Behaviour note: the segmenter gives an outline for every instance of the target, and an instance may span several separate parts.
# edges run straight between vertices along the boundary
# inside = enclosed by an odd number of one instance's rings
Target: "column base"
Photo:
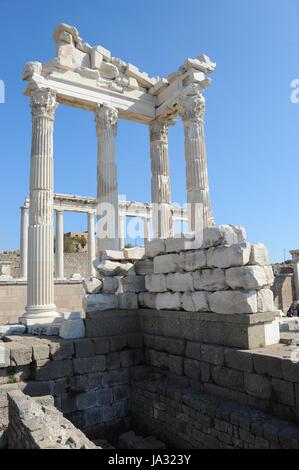
[[[62,318],[60,314],[56,311],[56,306],[54,305],[44,309],[39,307],[30,307],[26,308],[26,311],[23,316],[19,319],[22,324],[26,326],[41,325],[50,324],[59,322]]]

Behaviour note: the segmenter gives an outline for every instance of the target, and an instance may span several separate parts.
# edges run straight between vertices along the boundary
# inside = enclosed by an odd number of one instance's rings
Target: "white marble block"
[[[101,250],[99,253],[99,258],[102,260],[121,261],[125,260],[124,259],[124,251],[116,250]]]
[[[269,256],[268,251],[265,245],[261,243],[257,243],[259,244],[252,244],[251,249],[250,264],[253,265],[266,266],[269,262]]]
[[[83,287],[86,293],[89,294],[96,294],[100,292],[102,290],[103,284],[102,280],[92,277],[88,277],[90,278],[85,278],[83,281]]]
[[[133,274],[135,274],[134,265],[131,263],[125,262],[127,263],[123,263],[107,260],[101,260],[99,259],[94,262],[94,266],[97,271],[97,272],[101,279],[101,277],[119,276],[123,276]]]
[[[251,245],[247,243],[243,243],[241,244],[236,244],[228,246],[222,246],[210,248],[207,253],[207,263],[208,267],[223,268],[227,268],[247,265],[249,263],[251,252]]]
[[[268,285],[268,277],[264,268],[259,266],[245,266],[243,267],[234,267],[226,270],[226,282],[230,288],[234,289],[253,290],[257,290],[262,288]]]
[[[277,320],[272,321],[274,322],[267,323],[264,325],[265,337],[265,346],[269,346],[280,343],[280,334],[279,321]]]
[[[123,293],[119,294],[118,295],[119,308],[122,309],[131,310],[138,309],[139,306],[138,301],[138,295],[134,293],[128,292],[127,293]]]
[[[103,277],[102,280],[102,293],[105,294],[113,294],[118,291],[118,290],[120,286],[120,279],[117,277]]]
[[[157,274],[165,274],[177,272],[179,268],[179,255],[177,254],[168,254],[166,255],[158,256],[154,258],[154,273]]]
[[[179,256],[179,268],[182,270],[189,272],[195,271],[199,269],[205,268],[207,265],[207,254],[205,250],[197,250],[193,251],[181,252]]]
[[[268,312],[272,312],[276,310],[275,306],[274,305],[274,297],[273,292],[269,289],[261,289],[261,290],[257,292],[257,301],[258,311],[259,313]]]
[[[124,252],[124,258],[131,261],[140,260],[144,258],[145,254],[145,248],[143,247],[134,247],[136,248],[125,249]]]
[[[209,296],[209,303],[211,311],[216,313],[231,314],[248,314],[257,313],[258,310],[257,305],[257,296],[256,291],[245,292],[239,291],[223,291],[221,292],[215,292]]]
[[[127,276],[121,279],[122,292],[123,290],[124,294],[125,292],[138,293],[145,291],[145,277],[143,276]]]
[[[59,336],[64,339],[77,339],[85,337],[85,327],[84,322],[80,315],[80,312],[72,312],[68,313],[62,313],[63,319],[59,331]]]
[[[85,295],[83,299],[83,308],[86,313],[99,311],[103,311],[118,308],[118,299],[116,294],[92,294],[88,295]]]
[[[164,274],[152,274],[154,275],[149,275],[145,276],[145,286],[147,291],[155,293],[160,292],[167,292],[166,277]]]
[[[206,292],[187,292],[183,294],[182,298],[182,302],[183,308],[185,311],[194,312],[207,312],[210,310],[209,307],[209,301],[208,303],[209,294]]]
[[[203,230],[203,247],[206,248],[222,245],[231,245],[245,242],[246,238],[246,233],[244,228],[239,226],[229,225],[221,225],[219,226],[208,227]]]
[[[165,293],[161,293],[157,294],[156,302],[156,306],[157,310],[180,310],[181,308],[181,295],[178,293],[173,293],[167,292]]]
[[[206,269],[199,271],[193,272],[194,284],[194,289],[200,291],[204,290],[205,291],[218,291],[227,289],[228,287],[225,280],[225,271],[222,269],[216,268],[218,269]]]
[[[159,239],[153,239],[155,240],[147,241],[145,244],[145,255],[146,257],[153,258],[161,254],[165,253],[165,240]]]
[[[166,281],[167,289],[172,291],[175,292],[191,292],[194,290],[193,279],[192,273],[174,273],[172,274],[168,274],[166,278]]]
[[[148,308],[151,309],[156,309],[156,304],[157,294],[148,292],[143,293],[145,294],[140,294],[139,297],[139,301],[141,300],[143,301],[143,305]],[[142,299],[141,298],[142,296]]]
[[[168,253],[179,253],[186,250],[194,244],[195,240],[195,235],[192,233],[188,234],[181,234],[181,236],[166,239],[165,242],[165,247],[166,245],[165,252]]]

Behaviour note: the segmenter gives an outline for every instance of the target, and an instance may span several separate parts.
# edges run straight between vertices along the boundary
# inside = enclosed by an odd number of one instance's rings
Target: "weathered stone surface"
[[[227,289],[228,287],[225,280],[225,271],[221,269],[204,269],[204,270],[193,272],[194,284],[194,289],[200,291],[206,290],[207,291],[218,291]]]
[[[126,292],[128,293],[124,293],[118,294],[118,298],[119,308],[122,309],[134,309],[138,309],[138,296],[136,293]]]
[[[187,292],[183,294],[182,298],[182,302],[183,308],[185,311],[194,312],[208,312],[209,310],[209,301],[208,303],[209,294],[206,292]]]
[[[255,374],[249,374],[245,373],[244,379],[244,383],[246,391],[251,395],[257,398],[266,399],[270,399],[272,395],[272,389],[271,382],[268,378]]]
[[[145,276],[145,286],[147,290],[147,291],[155,293],[156,292],[166,292],[167,290],[166,277],[164,274],[152,274],[154,275],[149,275]]]
[[[157,274],[165,274],[177,272],[179,268],[179,259],[180,259],[178,254],[166,254],[168,255],[163,255],[155,257],[154,260],[154,273]]]
[[[90,277],[83,280],[83,287],[86,293],[89,294],[94,294],[99,293],[102,289],[102,284],[103,286],[102,280],[92,277]]]
[[[190,292],[194,290],[192,273],[176,273],[172,274],[168,274],[166,277],[166,283],[167,289],[172,291],[175,292]]]
[[[154,267],[153,260],[151,259],[141,259],[143,260],[139,260],[134,264],[135,270],[137,275],[144,275],[153,274],[154,272]]]
[[[173,293],[167,292],[165,293],[158,293],[157,295],[156,302],[156,306],[157,310],[179,310],[181,307],[181,295],[178,293]]]
[[[85,337],[85,327],[83,319],[81,317],[80,312],[68,312],[62,314],[63,318],[59,331],[59,336],[64,339],[77,339]]]
[[[121,283],[123,292],[139,293],[145,291],[145,277],[136,275],[137,276],[127,276],[123,278],[122,277]]]
[[[204,268],[207,266],[207,254],[205,250],[195,250],[193,251],[181,252],[179,258],[179,269],[189,272]]]
[[[222,292],[215,292],[209,296],[209,303],[211,311],[217,313],[229,314],[233,313],[240,314],[246,314],[257,313],[257,296],[255,291],[246,292],[238,291],[224,291]]]
[[[156,240],[152,240],[145,243],[145,253],[146,257],[151,258],[153,258],[161,254],[165,253],[165,241],[161,239],[154,239]]]
[[[265,346],[269,346],[280,343],[280,331],[279,324],[278,320],[274,320],[273,322],[265,323],[264,327],[265,341]]]
[[[24,344],[20,343],[8,343],[10,351],[11,365],[14,366],[21,366],[29,364],[32,362],[32,347],[29,345]]]
[[[186,250],[191,249],[192,245],[194,244],[195,238],[194,234],[190,233],[191,234],[181,234],[180,236],[171,238],[167,238],[165,241],[166,248],[165,251],[167,253],[179,253]]]
[[[229,246],[222,246],[210,248],[207,252],[207,263],[208,267],[222,268],[226,268],[242,266],[247,265],[250,259],[251,249],[251,245],[247,243],[242,243]]]
[[[96,355],[102,355],[106,354],[110,352],[110,342],[108,338],[94,338],[93,340],[95,352]]]
[[[237,244],[245,242],[246,238],[246,234],[245,229],[239,226],[227,225],[221,225],[217,226],[204,228],[203,235],[203,248],[209,248],[214,246],[225,245],[230,245]]]
[[[131,261],[140,260],[145,257],[145,248],[141,247],[133,247],[135,248],[125,249],[124,252],[124,258]]]
[[[26,329],[27,328],[23,325],[19,324],[14,324],[16,325],[0,325],[0,338],[4,336],[11,335],[21,335],[25,333]]]
[[[156,300],[157,294],[148,292],[145,292],[143,296],[143,302],[145,307],[152,309],[156,309]]]
[[[134,273],[135,275],[134,266],[132,263],[125,262],[127,263],[123,263],[107,260],[97,260],[94,262],[94,266],[100,278],[104,277],[117,276],[123,276]]]
[[[261,289],[261,290],[257,292],[257,304],[258,312],[270,312],[275,311],[274,300],[273,292],[269,289]]]
[[[112,250],[103,250],[99,252],[100,258],[100,259],[104,260],[119,261],[123,261],[124,259],[124,251]]]
[[[86,313],[91,312],[108,310],[118,308],[118,299],[116,294],[90,294],[84,296],[83,303],[83,308]]]
[[[230,288],[234,289],[253,290],[257,290],[262,288],[268,285],[268,277],[264,268],[259,266],[244,266],[242,267],[234,267],[226,270],[226,282]]]
[[[120,282],[118,277],[106,277],[102,278],[102,293],[105,294],[114,294],[119,288]]]
[[[251,265],[255,265],[264,266],[268,264],[269,260],[269,256],[268,251],[264,244],[259,243],[257,244],[252,244],[251,248],[250,263]]]
[[[75,350],[75,357],[78,358],[91,357],[95,355],[94,345],[93,341],[90,339],[81,339],[74,342]]]

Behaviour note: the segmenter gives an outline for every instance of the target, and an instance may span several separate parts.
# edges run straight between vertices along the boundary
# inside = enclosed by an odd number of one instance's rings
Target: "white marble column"
[[[145,243],[151,240],[150,234],[150,219],[149,217],[145,217],[143,218],[144,228],[144,243]]]
[[[299,301],[299,250],[293,250],[289,252],[292,256],[293,265],[294,273],[295,288],[296,298],[295,300]]]
[[[89,276],[94,277],[96,273],[95,270],[93,263],[96,258],[95,251],[95,221],[94,219],[95,215],[93,212],[89,212],[88,214],[87,212],[88,224],[88,270]]]
[[[98,159],[97,182],[97,257],[101,250],[120,250],[119,233],[119,215],[118,192],[117,167],[116,160],[116,141],[117,129],[118,111],[112,107],[106,105],[99,106],[96,112],[96,126],[98,141]]]
[[[189,212],[189,230],[194,231],[198,231],[206,227],[214,225],[214,221],[211,208],[210,199],[207,163],[204,129],[205,101],[203,95],[196,95],[194,96],[186,96],[181,100],[179,110],[183,120],[185,132],[185,149],[186,169],[187,191],[187,196]]]
[[[152,192],[153,215],[154,237],[155,239],[162,238],[162,239],[172,237],[171,197],[168,148],[168,122],[155,120],[150,125],[151,166],[152,176],[151,188]]]
[[[125,237],[126,227],[126,216],[124,215],[119,215],[119,232],[120,248],[122,251],[125,247],[125,243],[126,235]]]
[[[61,280],[65,279],[64,274],[64,230],[63,215],[64,215],[62,210],[56,209],[56,242],[55,265],[55,271],[56,279]]]
[[[54,244],[53,221],[53,134],[55,110],[57,105],[55,93],[48,89],[32,91],[31,99],[32,121],[32,145],[30,175],[30,221],[28,237],[28,268],[27,301],[26,311],[21,320],[24,324],[29,325],[51,323],[59,316],[54,303]]]
[[[28,238],[29,216],[29,208],[24,205],[21,209],[21,219],[20,242],[20,277],[25,280],[27,279],[28,267]]]

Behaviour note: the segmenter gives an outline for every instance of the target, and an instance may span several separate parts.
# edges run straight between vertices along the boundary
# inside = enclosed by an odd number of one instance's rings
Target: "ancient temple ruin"
[[[74,27],[63,24],[55,29],[56,57],[46,63],[28,62],[24,72],[32,113],[32,145],[29,198],[22,210],[22,275],[27,281],[27,308],[16,331],[9,325],[0,329],[0,448],[94,448],[99,439],[107,440],[120,448],[181,449],[298,449],[299,373],[298,349],[295,333],[280,334],[281,312],[275,308],[272,294],[273,274],[266,247],[261,243],[248,243],[245,228],[238,225],[216,225],[211,210],[204,132],[205,101],[203,92],[210,83],[209,75],[216,67],[206,55],[186,60],[177,71],[164,78],[153,78],[132,65],[122,61],[100,46],[93,47],[83,41]],[[97,199],[54,194],[53,145],[55,111],[58,104],[82,108],[95,114],[95,132],[98,138]],[[131,206],[132,213],[145,219],[144,247],[124,248],[123,219],[130,209],[119,200],[116,160],[117,122],[121,117],[149,126],[152,179],[152,201]],[[89,277],[84,279],[83,318],[76,312],[60,313],[54,302],[54,277],[63,278],[63,211],[78,210],[87,213],[89,228]],[[184,120],[187,209],[172,206],[168,155],[168,126],[174,124],[176,116]],[[176,237],[172,226],[174,217],[188,221],[189,232]],[[54,256],[54,209],[56,213],[56,264]],[[153,223],[153,237],[150,241],[148,221]]]

